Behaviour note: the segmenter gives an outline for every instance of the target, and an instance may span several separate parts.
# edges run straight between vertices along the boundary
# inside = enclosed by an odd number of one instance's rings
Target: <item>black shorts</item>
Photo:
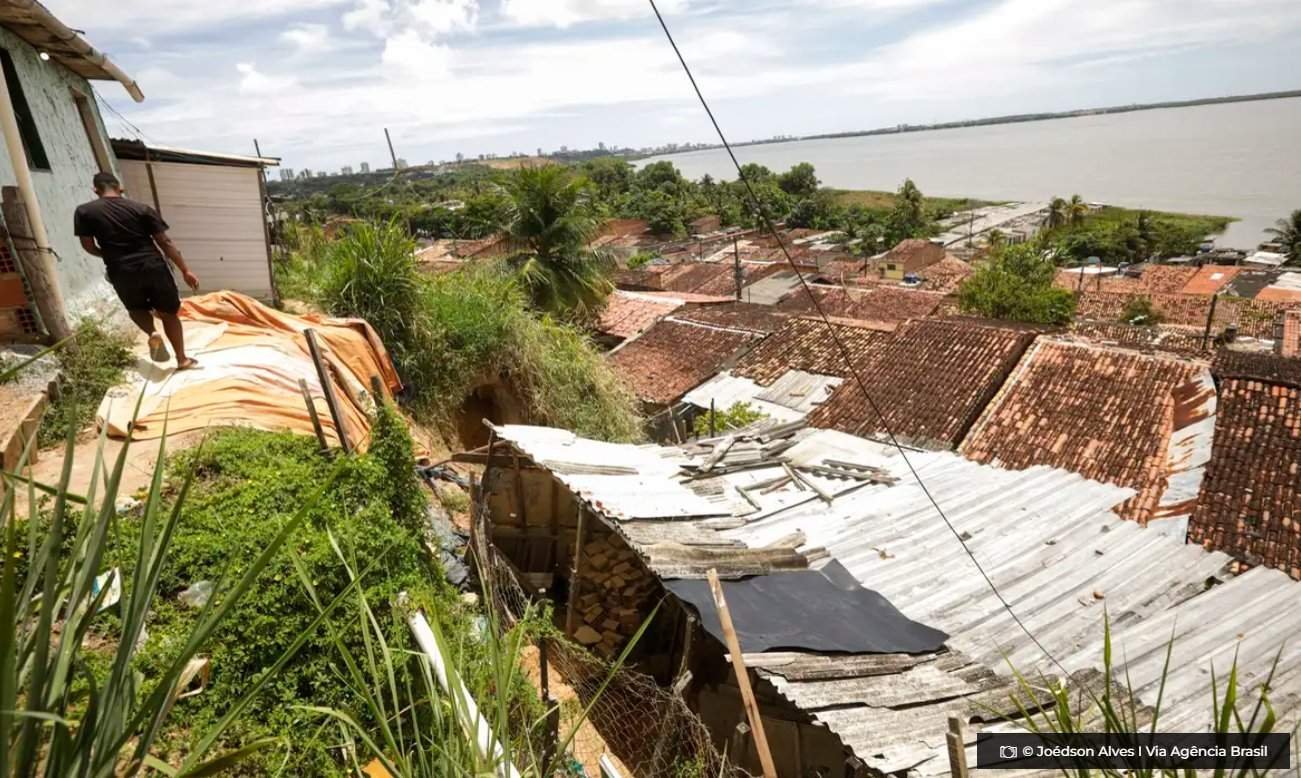
[[[114,288],[120,300],[128,311],[155,311],[172,314],[176,313],[180,306],[179,292],[170,268],[165,263],[159,262],[136,267],[112,270],[108,271],[108,280]]]

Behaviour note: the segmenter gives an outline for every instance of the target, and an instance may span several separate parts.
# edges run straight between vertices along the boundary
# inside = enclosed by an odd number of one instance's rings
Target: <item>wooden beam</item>
[[[309,417],[319,444],[322,451],[327,451],[329,447],[312,395],[305,379],[300,378],[298,383],[308,411]]]
[[[513,458],[514,486],[517,518],[521,529],[526,529],[528,525],[523,481],[520,463],[520,458],[517,453]]]
[[[577,601],[579,597],[581,588],[581,577],[583,556],[582,552],[585,541],[586,521],[586,513],[581,502],[577,502],[577,524],[572,572],[570,579],[569,594],[566,611],[565,628],[566,637],[572,638],[574,631],[577,612]]]
[[[337,397],[334,391],[333,381],[330,375],[328,366],[322,354],[315,329],[307,328],[303,331],[307,341],[309,352],[314,363],[323,392],[341,447],[345,453],[351,452],[352,448],[348,439]]]
[[[957,717],[950,716],[948,720],[948,730],[946,738],[951,778],[968,778],[968,774],[963,729],[963,722]]]
[[[764,778],[777,778],[777,773],[764,730],[761,715],[750,682],[741,647],[727,605],[719,577],[716,569],[711,568],[707,573],[713,599],[724,634],[746,714],[752,731]]]

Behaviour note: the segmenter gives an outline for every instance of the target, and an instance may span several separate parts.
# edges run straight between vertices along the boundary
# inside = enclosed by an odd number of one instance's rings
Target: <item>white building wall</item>
[[[99,168],[73,95],[73,89],[88,96],[97,125],[107,148],[108,136],[88,81],[53,61],[43,61],[32,47],[6,29],[0,27],[0,45],[9,52],[50,164],[50,170],[32,170],[31,175],[50,241],[57,254],[56,262],[69,318],[73,320],[86,315],[101,315],[117,311],[117,300],[105,278],[102,260],[85,253],[73,232],[73,213],[76,206],[93,198],[91,179]],[[17,183],[9,155],[0,151],[0,185],[11,186]]]

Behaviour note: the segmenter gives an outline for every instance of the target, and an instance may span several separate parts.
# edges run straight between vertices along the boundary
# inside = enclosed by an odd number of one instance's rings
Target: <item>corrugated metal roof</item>
[[[794,370],[784,372],[771,386],[765,387],[748,378],[735,375],[729,371],[724,371],[684,395],[682,401],[703,409],[709,409],[712,403],[717,411],[725,411],[738,403],[748,404],[753,410],[763,413],[774,421],[787,422],[804,418],[811,410],[826,399],[842,379]]]
[[[865,586],[885,596],[907,616],[950,633],[949,652],[926,656],[822,656],[786,653],[746,656],[779,692],[827,726],[875,770],[930,775],[948,773],[944,735],[947,715],[963,715],[979,730],[990,706],[1008,706],[1008,662],[1030,677],[1058,673],[1003,608],[893,448],[832,430],[801,430],[780,458],[794,468],[814,468],[837,462],[881,469],[899,479],[892,485],[805,475],[833,496],[830,503],[796,483],[769,485],[785,471],[781,465],[743,469],[682,484],[678,467],[700,468],[702,458],[679,448],[600,444],[536,427],[500,427],[497,433],[539,459],[645,468],[640,476],[594,475],[579,483],[585,493],[640,517],[616,524],[661,575],[703,574],[689,558],[655,562],[656,544],[680,543],[694,549],[762,549],[789,543],[815,560],[823,548]],[[1283,647],[1270,698],[1284,730],[1295,724],[1301,711],[1301,643],[1285,644],[1301,620],[1301,586],[1279,571],[1262,568],[1234,577],[1229,556],[1184,543],[1183,533],[1123,520],[1112,511],[1135,492],[1042,465],[1014,472],[972,462],[948,452],[912,452],[908,457],[971,550],[1023,621],[1079,683],[1099,678],[1104,612],[1111,618],[1114,647],[1142,702],[1154,703],[1168,639],[1176,638],[1161,714],[1163,731],[1200,731],[1211,723],[1211,664],[1222,677],[1237,652],[1241,696],[1249,696]],[[1204,456],[1193,424],[1176,444],[1192,464]],[[728,515],[692,515],[693,509],[719,510],[730,504]],[[648,514],[685,517],[675,521],[653,520]],[[558,471],[567,485],[577,477]]]

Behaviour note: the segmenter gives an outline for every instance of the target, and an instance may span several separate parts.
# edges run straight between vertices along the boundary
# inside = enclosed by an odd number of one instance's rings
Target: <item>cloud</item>
[[[408,30],[387,39],[380,61],[386,67],[386,75],[391,78],[414,79],[421,81],[435,81],[443,79],[449,75],[452,56],[451,50],[447,46],[436,44],[426,40],[414,30]]]
[[[408,11],[413,20],[428,32],[437,35],[466,30],[473,30],[477,23],[479,9],[477,0],[418,0],[410,3]]]
[[[281,40],[292,45],[301,53],[318,53],[330,50],[334,45],[327,24],[300,23],[292,26],[280,35]]]
[[[45,0],[45,4],[69,27],[85,30],[93,43],[97,35],[119,31],[138,36],[183,30],[212,30],[229,23],[298,15],[342,5],[346,0],[238,0],[234,2],[213,2],[209,0],[168,0],[164,5],[155,0]]]
[[[366,31],[377,37],[384,37],[414,29],[429,37],[439,37],[450,33],[472,31],[477,25],[479,10],[478,0],[355,0],[354,7],[341,17],[344,28],[351,31]]]
[[[292,77],[278,76],[271,76],[264,74],[257,69],[254,63],[236,63],[236,70],[241,74],[238,89],[241,94],[250,95],[267,95],[279,93],[294,86],[296,82]]]
[[[524,26],[550,26],[566,28],[577,23],[600,20],[622,20],[653,15],[646,0],[503,0],[501,12],[504,17],[513,23]],[[662,13],[669,14],[685,10],[689,0],[660,0],[657,4]]]

